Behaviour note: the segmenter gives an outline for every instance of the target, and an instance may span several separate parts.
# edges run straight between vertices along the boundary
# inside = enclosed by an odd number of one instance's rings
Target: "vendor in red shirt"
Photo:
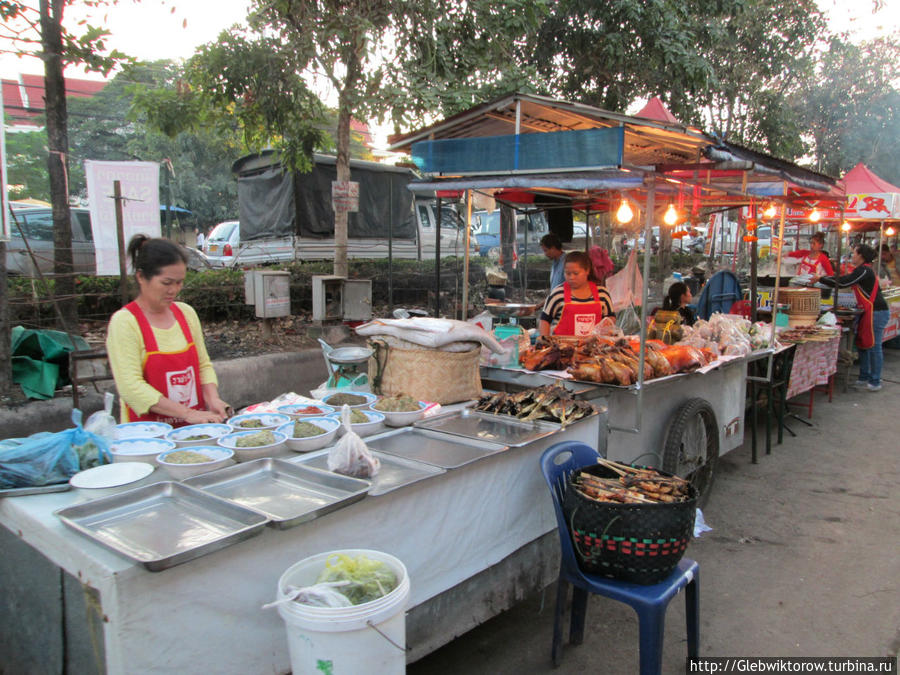
[[[810,250],[799,250],[790,252],[786,255],[793,258],[802,258],[797,267],[797,275],[807,274],[818,277],[825,276],[830,276],[834,274],[833,268],[827,254],[823,251],[825,239],[824,233],[820,232],[816,232],[810,238]]]
[[[614,316],[610,296],[605,287],[599,286],[592,280],[593,268],[590,256],[582,251],[574,251],[566,254],[564,268],[565,282],[551,291],[545,302],[540,318],[538,328],[541,335],[553,335],[581,337],[589,335],[605,316]]]

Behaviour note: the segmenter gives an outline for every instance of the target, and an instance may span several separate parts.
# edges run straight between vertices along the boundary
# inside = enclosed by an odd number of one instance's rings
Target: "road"
[[[900,530],[900,450],[892,417],[900,408],[900,352],[886,350],[883,390],[879,392],[836,391],[833,402],[818,393],[811,428],[793,419],[788,424],[796,433],[751,465],[749,443],[721,458],[716,485],[704,515],[713,530],[692,542],[686,555],[701,563],[701,656],[896,656],[900,647]],[[638,673],[637,622],[631,608],[597,596],[589,600],[585,643],[565,649],[562,666],[554,672],[549,661],[555,584],[409,667],[408,675],[572,673]],[[683,603],[681,595],[668,606],[663,674],[684,673],[686,650]]]

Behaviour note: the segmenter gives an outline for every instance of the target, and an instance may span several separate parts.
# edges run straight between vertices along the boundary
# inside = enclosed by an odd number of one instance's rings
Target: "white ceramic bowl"
[[[250,461],[256,459],[275,456],[283,451],[285,447],[286,435],[278,431],[270,430],[276,438],[276,442],[268,445],[249,447],[239,447],[235,444],[238,438],[256,433],[263,430],[257,429],[255,430],[239,431],[220,437],[217,441],[217,445],[234,451],[235,459],[239,462]]]
[[[291,418],[286,415],[278,413],[248,413],[234,416],[228,419],[226,423],[236,431],[257,431],[266,429],[273,430],[282,425],[288,422]],[[250,420],[259,420],[263,426],[246,427],[240,425],[241,423]]]
[[[300,420],[332,414],[337,411],[334,407],[322,404],[292,404],[278,407],[277,411],[282,414],[288,415],[292,420]],[[318,410],[318,412],[306,413],[300,412],[309,408],[313,408]]]
[[[114,436],[115,440],[121,440],[129,438],[153,438],[162,437],[173,428],[171,425],[159,422],[133,422],[116,425],[114,429]]]
[[[401,427],[411,424],[421,418],[428,404],[421,401],[417,402],[419,406],[417,410],[411,411],[402,411],[394,412],[379,410],[376,406],[382,401],[377,401],[370,410],[379,412],[385,416],[385,425],[393,427]]]
[[[181,480],[224,467],[232,461],[234,453],[231,449],[208,445],[206,446],[196,446],[188,448],[179,448],[162,453],[156,459],[156,463],[163,468],[176,480]],[[168,462],[166,458],[173,453],[182,451],[199,453],[208,456],[210,461],[202,463],[180,464]]]
[[[308,452],[326,447],[334,440],[337,435],[340,421],[331,417],[310,417],[297,420],[310,423],[325,429],[322,434],[310,437],[294,438],[292,434],[295,420],[278,428],[278,432],[285,434],[286,438],[285,444],[290,449],[296,452]]]
[[[219,423],[205,423],[185,426],[172,430],[165,435],[166,439],[174,442],[177,447],[213,446],[217,441],[217,439],[232,432],[232,427],[227,424]],[[196,440],[184,440],[190,437],[204,435],[209,436],[209,438]]]
[[[371,435],[381,430],[385,421],[385,415],[380,412],[369,410],[359,410],[370,420],[365,423],[351,423],[351,427],[354,432],[361,437]],[[344,428],[341,422],[341,415],[339,412],[329,416],[336,419],[339,423],[338,436],[344,435]]]
[[[356,396],[360,396],[366,398],[366,402],[349,406],[352,408],[361,409],[366,409],[374,402],[378,399],[377,395],[368,392],[348,391],[339,391],[333,392],[324,398],[323,402],[328,405],[334,408],[336,412],[340,412],[342,405],[337,403],[330,402],[333,397],[348,394]]]
[[[159,454],[176,448],[176,444],[171,441],[159,438],[129,438],[115,441],[110,446],[113,462],[146,462],[152,465]]]

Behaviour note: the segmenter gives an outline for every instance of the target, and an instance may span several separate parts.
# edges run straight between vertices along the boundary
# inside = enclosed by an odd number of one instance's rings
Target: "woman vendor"
[[[890,316],[889,309],[880,290],[878,280],[871,264],[877,254],[873,248],[863,243],[855,247],[851,255],[851,262],[854,268],[849,274],[840,276],[812,277],[810,283],[820,282],[824,285],[834,288],[852,287],[859,307],[863,310],[856,327],[856,345],[858,350],[860,367],[859,377],[855,385],[874,392],[881,389],[881,375],[883,360],[882,337]]]
[[[600,287],[592,280],[593,266],[589,255],[581,251],[566,253],[564,268],[565,282],[551,291],[541,312],[538,329],[541,335],[584,336],[591,334],[592,330],[605,317],[614,317],[610,296],[605,287]]]
[[[829,276],[834,274],[833,268],[827,255],[823,250],[824,248],[825,236],[823,232],[817,232],[810,236],[810,250],[800,250],[789,252],[787,256],[801,259],[797,266],[797,275],[808,274],[815,276]]]
[[[224,421],[227,405],[219,396],[216,376],[205,347],[201,326],[195,311],[189,305],[175,301],[186,276],[186,256],[170,241],[135,235],[127,247],[139,288],[138,298],[113,314],[109,324],[106,345],[112,372],[121,401],[121,422],[160,421],[176,426]]]
[[[692,326],[696,319],[694,312],[689,305],[692,300],[692,295],[690,290],[686,283],[682,282],[675,282],[670,286],[667,294],[663,300],[662,310],[673,311],[678,311],[681,317],[681,321],[683,325]]]

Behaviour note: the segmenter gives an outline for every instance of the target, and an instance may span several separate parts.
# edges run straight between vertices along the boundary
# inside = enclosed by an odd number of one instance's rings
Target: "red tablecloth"
[[[786,398],[790,399],[819,385],[827,384],[829,377],[836,373],[840,334],[824,342],[807,342],[796,345],[787,391]]]

